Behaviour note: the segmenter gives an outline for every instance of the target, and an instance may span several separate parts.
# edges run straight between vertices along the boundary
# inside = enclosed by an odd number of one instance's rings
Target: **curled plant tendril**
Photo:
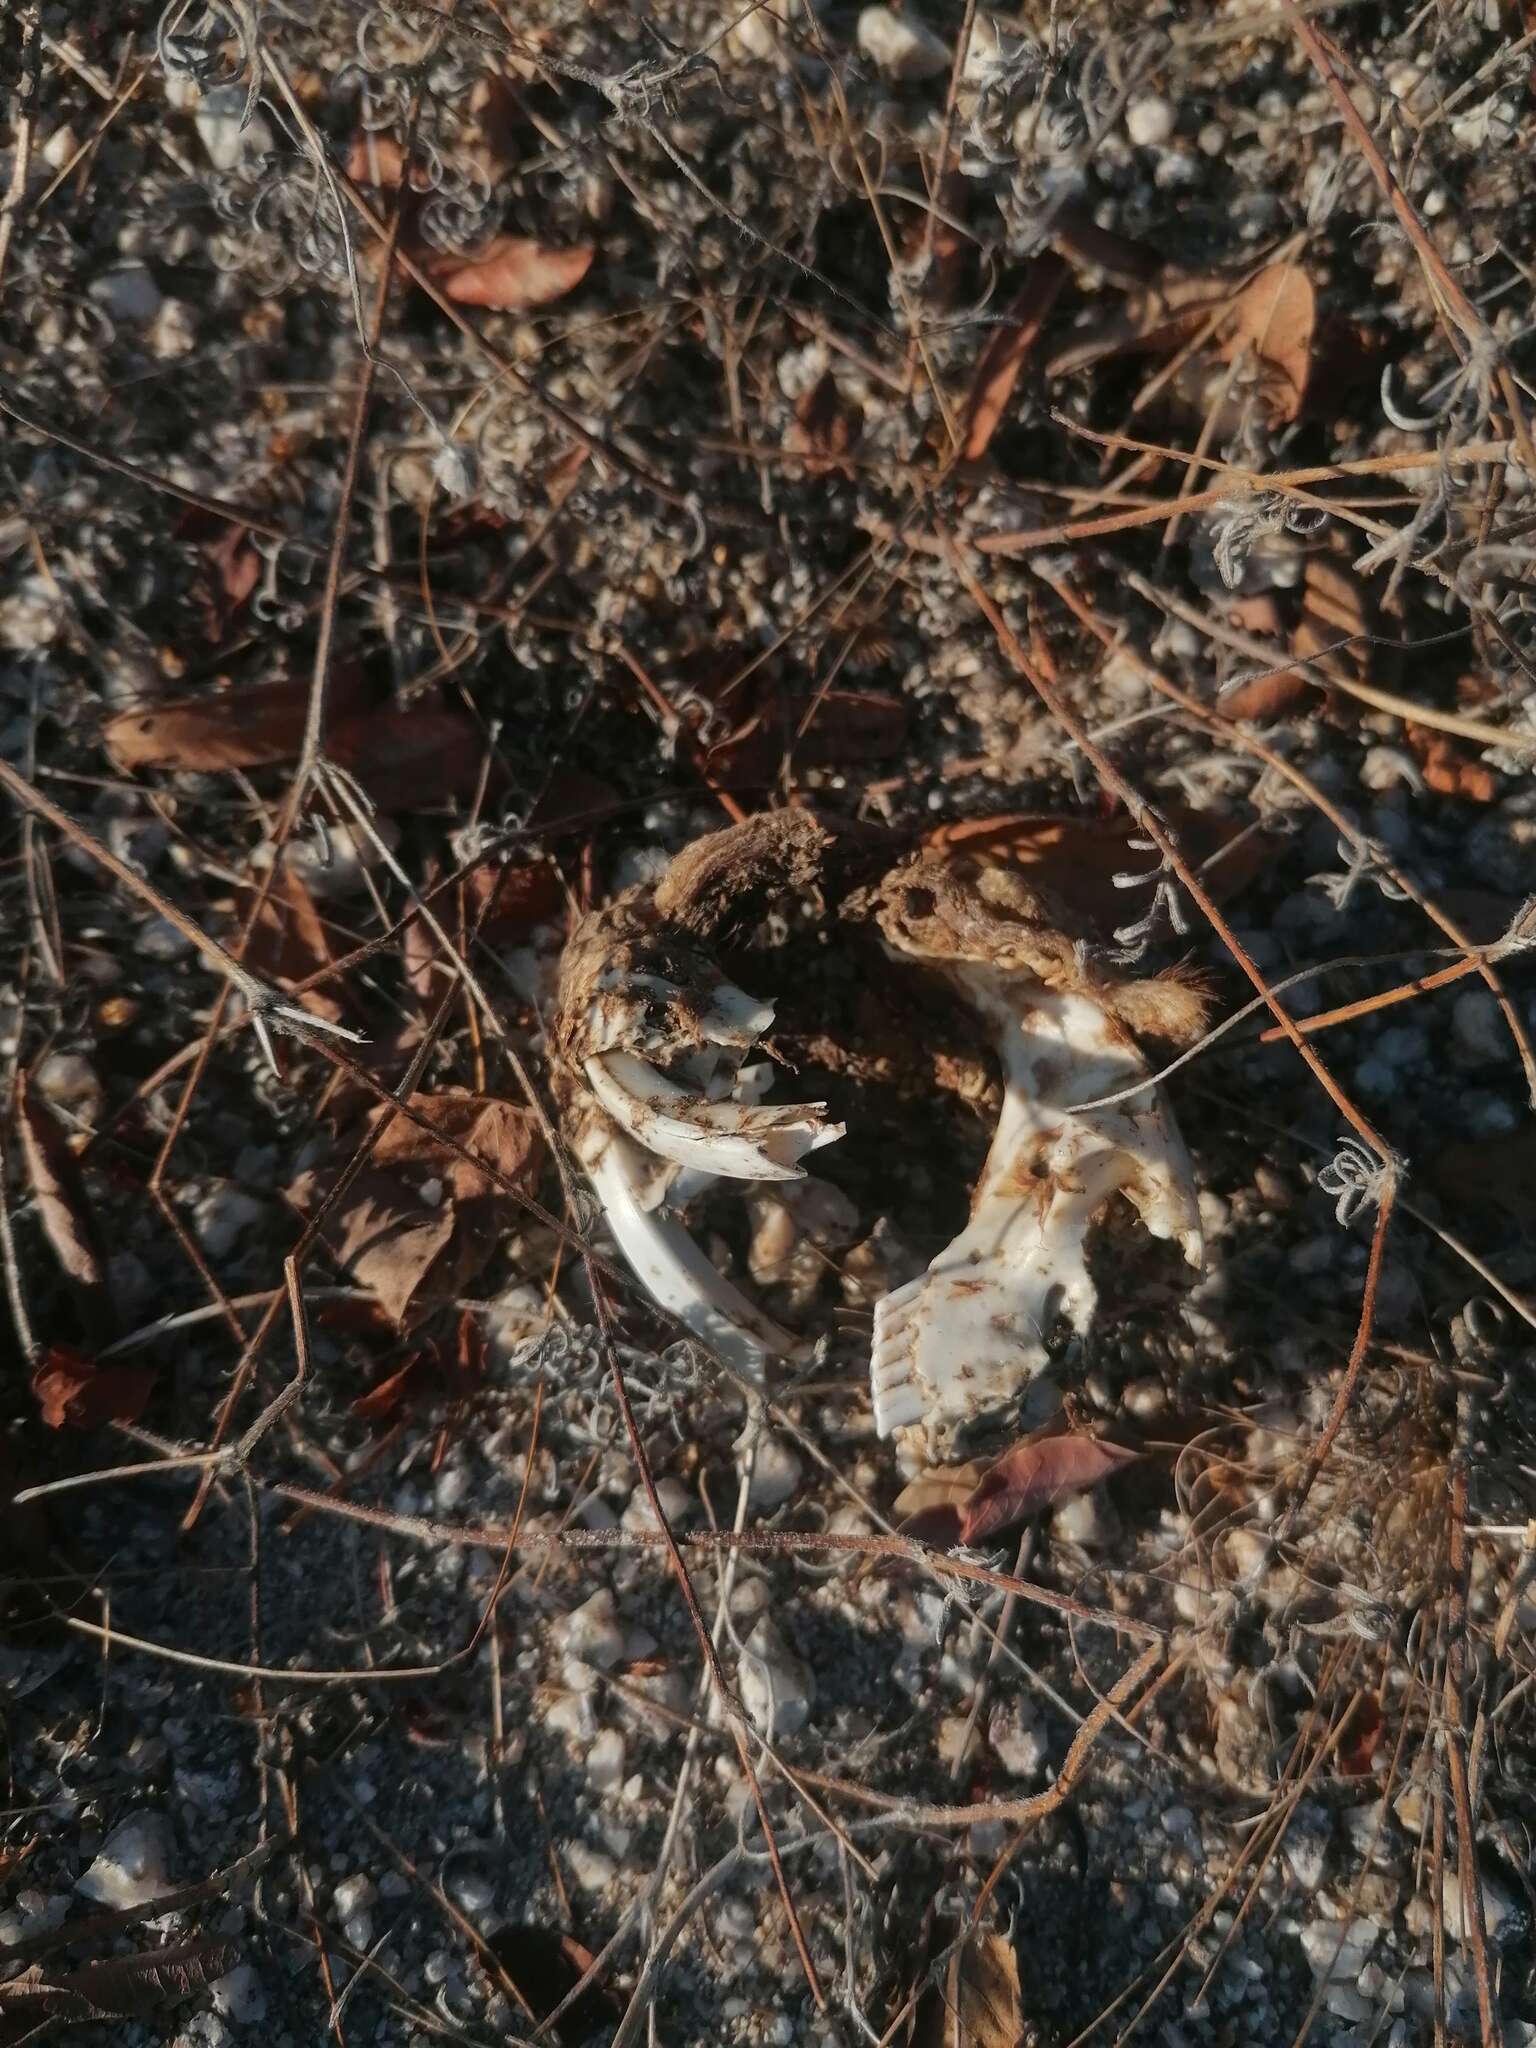
[[[186,78],[203,94],[222,86],[244,83],[245,99],[239,128],[245,129],[253,117],[260,92],[260,27],[258,10],[251,0],[204,0],[195,28],[184,27],[189,11],[188,0],[169,0],[157,23],[155,34],[156,58],[165,76]]]
[[[1176,936],[1188,936],[1189,926],[1178,891],[1176,876],[1164,857],[1155,868],[1147,872],[1119,872],[1112,876],[1112,885],[1118,889],[1130,889],[1150,885],[1154,888],[1152,901],[1142,918],[1115,930],[1113,935],[1119,951],[1112,957],[1120,964],[1134,962],[1144,955],[1156,934],[1160,920],[1163,916]],[[1154,852],[1158,850],[1153,840],[1135,837],[1127,842],[1132,850]]]
[[[1281,493],[1270,492],[1219,507],[1214,531],[1213,555],[1225,588],[1235,591],[1240,585],[1253,547],[1260,538],[1288,534],[1303,538],[1319,531],[1329,516],[1325,509],[1300,504]]]
[[[1341,875],[1314,875],[1307,879],[1320,887],[1336,910],[1344,911],[1362,882],[1371,881],[1387,901],[1400,902],[1409,900],[1409,892],[1384,871],[1388,854],[1377,842],[1363,839],[1356,845],[1341,837],[1337,842],[1338,855],[1347,863]]]
[[[1379,1208],[1385,1192],[1401,1173],[1401,1162],[1394,1157],[1380,1158],[1356,1137],[1344,1136],[1332,1161],[1317,1174],[1317,1185],[1325,1193],[1335,1198],[1335,1217],[1341,1227],[1348,1227],[1362,1208]]]
[[[306,614],[303,607],[284,597],[279,588],[279,576],[283,555],[287,553],[301,583],[307,586],[311,580],[315,558],[308,548],[297,548],[285,540],[266,540],[253,536],[252,544],[263,563],[261,586],[251,598],[251,608],[254,615],[265,623],[275,624],[283,633],[294,633],[303,626]]]

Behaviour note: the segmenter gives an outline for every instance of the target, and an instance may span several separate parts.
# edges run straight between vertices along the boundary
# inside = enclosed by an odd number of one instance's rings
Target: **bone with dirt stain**
[[[762,1182],[804,1181],[803,1156],[842,1135],[842,1126],[826,1122],[825,1104],[766,1105],[760,1099],[773,1070],[743,1065],[747,1054],[773,1023],[774,1004],[749,995],[725,978],[713,957],[716,946],[741,934],[780,897],[815,884],[827,837],[805,813],[771,813],[699,840],[679,854],[655,884],[638,884],[580,922],[565,948],[551,1036],[556,1092],[568,1141],[595,1189],[613,1235],[642,1285],[725,1362],[760,1381],[767,1357],[795,1350],[795,1340],[754,1307],[697,1248],[675,1210],[716,1178]]]
[[[1086,1251],[1088,1231],[1121,1192],[1154,1236],[1176,1241],[1192,1265],[1203,1255],[1191,1164],[1170,1113],[1153,1089],[1111,1108],[1075,1112],[1073,1107],[1132,1085],[1148,1072],[1132,1029],[1179,1041],[1198,1034],[1206,1007],[1198,985],[1172,975],[1127,983],[1106,969],[1083,934],[1047,893],[1004,864],[929,852],[891,872],[867,902],[891,952],[939,970],[988,1026],[1005,1078],[1002,1110],[965,1230],[915,1279],[876,1305],[870,1378],[877,1431],[898,1437],[905,1461],[918,1466],[952,1455],[965,1428],[998,1416],[1029,1427],[1053,1410],[1060,1396],[1048,1371],[1058,1335],[1087,1333],[1097,1303]]]

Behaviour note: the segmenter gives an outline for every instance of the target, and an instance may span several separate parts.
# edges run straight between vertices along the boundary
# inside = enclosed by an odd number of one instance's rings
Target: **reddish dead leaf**
[[[1139,1457],[1137,1452],[1088,1436],[1062,1435],[1017,1444],[993,1464],[978,1483],[961,1513],[962,1541],[968,1545],[977,1545],[1058,1501],[1091,1488]]]
[[[1437,793],[1485,804],[1494,800],[1499,790],[1499,777],[1464,743],[1443,732],[1405,721],[1404,735],[1419,764],[1426,785]]]
[[[1023,2014],[1018,1957],[1010,1938],[994,1926],[965,1931],[965,1938],[953,1948],[940,1981],[930,1983],[918,2006],[910,2038],[914,2048],[1021,2048],[1028,2037]]]
[[[328,1217],[322,1234],[341,1270],[357,1285],[371,1290],[393,1321],[403,1325],[428,1311],[457,1289],[456,1268],[447,1255],[454,1239],[457,1219],[452,1200],[442,1192],[435,1203],[399,1175],[364,1170],[351,1185],[339,1208]],[[288,1189],[290,1198],[302,1213],[316,1207],[335,1176],[310,1172],[300,1176]]]
[[[504,942],[524,937],[536,925],[558,919],[565,912],[566,898],[559,871],[550,860],[535,863],[502,865],[490,862],[471,870],[465,878],[469,920],[483,938]]]
[[[1063,377],[1119,355],[1174,354],[1232,302],[1233,282],[1214,276],[1172,279],[1154,287],[1128,292],[1117,309],[1076,329],[1074,340],[1051,357],[1044,368],[1047,378]]]
[[[1231,717],[1262,722],[1277,719],[1309,696],[1312,687],[1297,669],[1279,668],[1223,691],[1219,700],[1222,712]],[[1231,623],[1243,632],[1277,645],[1283,645],[1288,633],[1276,596],[1270,591],[1232,599],[1226,610]]]
[[[489,71],[479,76],[470,90],[468,105],[470,120],[465,134],[492,183],[516,163],[532,131],[519,98],[508,79]]]
[[[523,1189],[532,1190],[543,1164],[543,1143],[530,1112],[503,1099],[450,1090],[441,1094],[413,1094],[408,1105],[440,1131]],[[485,1174],[414,1123],[396,1115],[373,1150],[372,1163],[379,1168],[394,1167],[441,1177],[458,1199],[508,1199]],[[388,1105],[380,1105],[370,1120],[377,1121],[388,1112]]]
[[[469,260],[453,256],[437,256],[425,266],[446,297],[459,304],[505,310],[525,310],[549,304],[571,293],[582,281],[594,260],[595,248],[586,244],[557,250],[532,239],[511,235],[497,236],[479,256]]]
[[[1338,1768],[1341,1775],[1356,1777],[1371,1775],[1374,1756],[1380,1741],[1384,1725],[1380,1705],[1374,1693],[1366,1692],[1357,1700],[1341,1735],[1338,1753]]]
[[[1170,271],[1163,253],[1151,244],[1104,227],[1095,221],[1085,200],[1067,200],[1055,214],[1051,236],[1054,248],[1080,266],[1100,272],[1116,284],[1149,289]]]
[[[863,408],[843,398],[833,374],[828,370],[796,401],[793,419],[784,439],[787,452],[800,458],[807,476],[819,477],[840,469],[850,473],[844,459],[861,436],[863,421]]]
[[[1298,264],[1283,263],[1266,266],[1239,294],[1218,352],[1228,362],[1247,348],[1271,373],[1268,396],[1277,420],[1292,421],[1298,416],[1306,399],[1312,368],[1312,350],[1317,319],[1316,294],[1308,276]]]
[[[346,175],[356,184],[387,190],[398,189],[405,171],[406,154],[399,142],[386,134],[358,132],[350,146],[346,163]]]
[[[29,1180],[47,1240],[66,1276],[80,1288],[100,1291],[105,1283],[106,1257],[78,1161],[69,1146],[65,1130],[44,1099],[35,1094],[24,1074],[18,1079],[17,1098],[18,1127]]]
[[[477,724],[465,712],[425,704],[375,712],[340,725],[331,735],[331,756],[359,781],[374,803],[386,812],[429,810],[449,803],[469,801],[479,788],[488,745]]]
[[[583,769],[558,769],[545,785],[527,818],[527,830],[551,835],[563,831],[584,831],[612,817],[621,807],[623,800],[615,786]]]
[[[919,1509],[901,1518],[895,1525],[897,1534],[935,1549],[944,1550],[955,1548],[962,1543],[962,1515],[959,1507],[951,1503],[937,1503]],[[899,1560],[896,1568],[888,1575],[899,1576]]]
[[[46,1425],[51,1428],[97,1429],[111,1422],[132,1423],[141,1416],[155,1387],[156,1375],[150,1368],[113,1364],[101,1366],[62,1345],[51,1346],[32,1374],[31,1387]]]
[[[354,1399],[349,1410],[357,1418],[371,1422],[391,1420],[402,1406],[414,1402],[431,1379],[430,1355],[437,1347],[427,1346],[411,1354],[403,1365],[367,1393]]]
[[[205,573],[201,605],[205,638],[215,645],[224,638],[230,624],[256,588],[261,576],[261,559],[250,540],[248,527],[222,521],[214,535],[202,545]]]
[[[1048,251],[1034,259],[1025,282],[1003,314],[981,354],[966,402],[962,454],[965,461],[977,461],[984,455],[1013,395],[1017,380],[1070,273],[1063,259]]]
[[[279,868],[258,914],[244,956],[252,970],[287,990],[330,965],[333,957],[315,901],[301,879],[285,864]],[[301,1005],[318,1016],[337,1022],[342,1016],[342,1003],[323,987],[304,991],[299,998]]]
[[[311,690],[309,680],[293,680],[248,687],[233,687],[124,713],[107,722],[102,739],[115,765],[124,771],[153,766],[201,773],[261,767],[295,759],[300,751]],[[331,709],[340,715],[360,708],[367,695],[365,679],[356,664],[340,664],[332,679]]]
[[[903,746],[910,724],[910,709],[905,699],[886,693],[867,690],[832,688],[823,695],[813,721],[794,749],[797,761],[806,766],[828,765],[892,754]]]
[[[368,1288],[395,1322],[407,1326],[463,1290],[523,1212],[520,1203],[481,1170],[405,1119],[397,1117],[380,1139],[370,1161],[324,1226],[325,1241],[338,1263],[360,1286]],[[529,1112],[499,1099],[459,1093],[411,1096],[410,1105],[517,1188],[532,1192],[542,1166],[543,1144]],[[315,1207],[336,1176],[311,1170],[291,1185],[288,1196],[302,1212]]]
[[[433,1341],[413,1352],[403,1365],[377,1386],[351,1403],[351,1413],[368,1421],[390,1420],[401,1407],[429,1398],[443,1398],[456,1402],[466,1401],[485,1380],[486,1352],[484,1332],[478,1316],[468,1309],[461,1314],[452,1346]]]

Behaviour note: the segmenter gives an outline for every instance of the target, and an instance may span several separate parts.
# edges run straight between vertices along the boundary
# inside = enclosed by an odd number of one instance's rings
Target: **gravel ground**
[[[1530,0],[1293,10],[834,6],[261,0],[87,10],[16,0],[0,37],[0,777],[7,786],[0,965],[8,1375],[0,1655],[9,1792],[0,1860],[0,2045],[70,2033],[83,2044],[763,2043],[1234,2048],[1536,2042],[1532,1582],[1536,1292],[1536,633]],[[1220,1026],[1165,1083],[1192,1159],[1206,1254],[1195,1275],[1116,1199],[1091,1236],[1098,1317],[1051,1348],[1067,1431],[1138,1455],[954,1555],[931,1515],[970,1496],[876,1434],[867,1383],[872,1310],[962,1227],[1002,1094],[984,1034],[954,992],[842,910],[918,846],[1023,872],[1063,899],[1095,973],[1196,991]],[[726,1186],[688,1211],[707,1257],[804,1342],[759,1398],[635,1285],[565,1148],[550,1024],[572,925],[730,821],[798,804],[825,823],[846,873],[786,892],[721,954],[733,979],[780,1004],[768,1046],[793,1099],[824,1101],[847,1135],[818,1156],[815,1213]]]

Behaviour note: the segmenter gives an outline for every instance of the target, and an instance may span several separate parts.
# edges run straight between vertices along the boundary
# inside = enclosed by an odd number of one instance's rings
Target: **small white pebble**
[[[944,42],[910,12],[898,15],[885,5],[865,7],[857,20],[857,42],[860,53],[890,77],[903,82],[922,82],[948,72],[952,56]]]
[[[135,950],[140,956],[159,962],[171,962],[184,958],[194,950],[192,942],[181,929],[164,917],[152,916],[139,927],[134,943]]]
[[[200,1245],[210,1258],[221,1260],[231,1252],[242,1235],[267,1214],[267,1205],[236,1187],[221,1183],[212,1188],[195,1203],[192,1213],[193,1229]]]
[[[1160,147],[1168,142],[1174,132],[1175,110],[1169,101],[1158,95],[1147,95],[1131,102],[1126,112],[1126,130],[1131,141],[1139,147]]]
[[[216,170],[231,171],[248,157],[256,157],[272,150],[276,146],[271,128],[258,111],[246,125],[241,125],[247,99],[246,88],[240,84],[233,83],[214,87],[201,95],[194,117],[197,130],[211,163]]]
[[[266,2000],[256,1969],[248,1963],[242,1963],[209,1986],[216,2010],[224,2017],[241,2026],[253,2025],[265,2016]]]
[[[564,1850],[564,1861],[578,1885],[585,1891],[596,1893],[605,1890],[614,1880],[617,1874],[617,1866],[611,1857],[577,1839],[567,1844]]]
[[[625,1743],[623,1735],[616,1729],[604,1729],[592,1742],[586,1758],[588,1780],[594,1791],[605,1798],[613,1795],[623,1783],[625,1767]]]
[[[166,1816],[149,1810],[132,1814],[111,1831],[91,1865],[77,1881],[75,1889],[87,1898],[111,1908],[143,1907],[176,1887],[172,1867],[175,1843],[171,1823]]]
[[[156,318],[164,304],[163,295],[149,270],[142,265],[127,265],[106,272],[91,283],[90,293],[114,320],[132,324],[146,325]]]
[[[196,344],[196,320],[194,312],[187,302],[176,298],[166,298],[150,324],[147,337],[150,349],[155,356],[164,361],[178,360],[191,353]]]
[[[332,1889],[332,1906],[337,1915],[344,1919],[361,1912],[378,1894],[371,1878],[366,1873],[360,1872],[344,1878]]]
[[[739,1689],[743,1707],[759,1730],[770,1739],[798,1732],[808,1721],[814,1696],[814,1683],[808,1667],[795,1655],[770,1617],[764,1614],[746,1641],[740,1662]]]
[[[773,1433],[765,1433],[759,1441],[749,1483],[749,1505],[755,1512],[766,1512],[789,1500],[799,1486],[803,1468],[801,1460],[787,1440]]]
[[[566,1617],[560,1626],[561,1646],[567,1657],[574,1658],[597,1670],[610,1670],[622,1659],[625,1649],[625,1635],[616,1617],[612,1591],[602,1587]]]
[[[446,1889],[461,1911],[472,1918],[483,1915],[489,1911],[495,1902],[496,1888],[493,1882],[484,1872],[471,1867],[455,1872]]]

